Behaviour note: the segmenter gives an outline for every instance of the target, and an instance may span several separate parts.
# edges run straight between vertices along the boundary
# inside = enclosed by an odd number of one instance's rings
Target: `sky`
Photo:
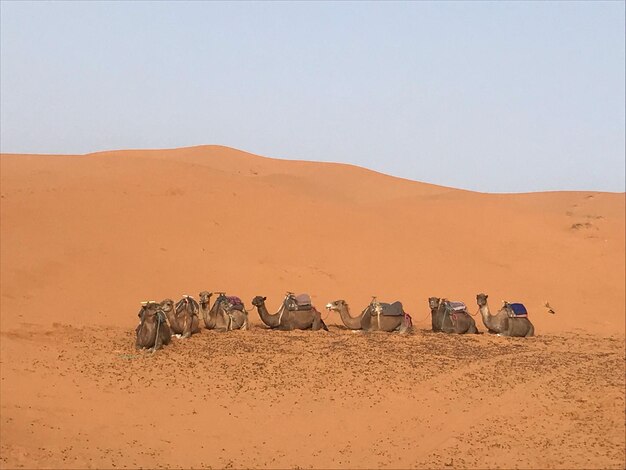
[[[522,192],[556,190],[625,191],[625,3],[621,1],[491,2],[320,2],[188,2],[146,1],[32,2],[0,1],[0,151],[10,153],[83,154],[97,151],[136,148],[172,148],[210,144],[225,145],[268,157],[349,163],[408,179],[483,192]]]

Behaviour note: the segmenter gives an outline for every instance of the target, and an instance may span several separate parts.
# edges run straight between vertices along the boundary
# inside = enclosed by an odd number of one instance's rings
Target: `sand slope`
[[[207,146],[172,150],[106,152],[82,156],[1,155],[1,242],[2,466],[188,466],[440,467],[456,456],[453,466],[599,467],[623,467],[623,363],[625,291],[625,194],[572,192],[495,195],[475,193],[394,178],[349,165],[274,160],[223,147]],[[384,301],[402,300],[420,331],[431,324],[426,300],[431,294],[464,301],[475,311],[475,294],[486,291],[494,311],[502,299],[525,302],[540,338],[525,342],[483,336],[452,339],[422,332],[406,340],[377,335],[367,340],[344,331],[336,314],[326,318],[332,334],[267,332],[259,328],[228,338],[208,332],[152,357],[134,354],[131,334],[140,300],[194,294],[206,289],[240,295],[248,306],[253,295],[267,295],[270,311],[277,307],[285,290],[309,292],[318,306],[341,297],[360,310],[374,294]],[[530,454],[512,461],[509,447],[476,446],[477,435],[487,440],[503,429],[533,435]],[[505,383],[489,373],[484,358],[503,354],[509,368],[514,363],[515,347],[526,357],[522,371]],[[495,416],[475,400],[476,380],[485,394],[500,397],[508,406]],[[534,418],[522,419],[514,430],[506,424],[530,408],[530,417],[552,410],[543,435]],[[343,353],[370,362],[351,373],[341,372]],[[173,388],[179,398],[172,418],[161,405]],[[389,358],[379,353],[391,346],[400,348],[388,377]],[[280,365],[305,351],[291,375]],[[600,451],[580,454],[569,448],[594,445]],[[394,397],[382,406],[375,392],[381,389]],[[249,369],[258,353],[271,365]],[[570,436],[565,445],[549,441],[558,433]],[[474,380],[454,371],[461,366],[480,377]],[[579,352],[580,362],[562,356],[570,349]],[[433,400],[437,403],[428,421],[421,418]],[[101,408],[113,400],[118,410],[112,415]],[[66,446],[88,434],[90,444]],[[537,368],[552,363],[549,374],[536,374]],[[226,414],[235,399],[240,416]],[[267,445],[270,429],[281,443]],[[574,391],[553,385],[566,379]],[[551,316],[543,306],[547,300],[557,313]],[[472,406],[450,406],[451,401],[472,402]],[[593,409],[604,419],[593,424]],[[428,439],[430,444],[415,446],[415,440]],[[414,363],[410,357],[432,354]],[[235,443],[243,432],[245,443]]]

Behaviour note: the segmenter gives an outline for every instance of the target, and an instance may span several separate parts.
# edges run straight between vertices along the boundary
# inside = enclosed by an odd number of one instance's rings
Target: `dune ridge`
[[[469,192],[398,179],[348,165],[270,159],[215,145],[164,151],[116,151],[77,156],[2,155],[2,309],[18,310],[32,320],[39,318],[28,299],[43,296],[59,306],[69,294],[75,301],[64,307],[61,320],[78,323],[132,324],[126,313],[145,297],[157,298],[220,288],[249,299],[261,292],[277,302],[285,290],[309,291],[319,304],[342,297],[361,306],[372,296],[402,299],[417,318],[427,315],[426,298],[431,295],[447,296],[475,305],[474,295],[485,290],[495,300],[518,300],[527,303],[540,332],[581,329],[607,333],[624,332],[624,193],[568,192],[495,195]],[[106,296],[107,315],[86,318],[80,305]],[[548,300],[558,313],[548,317],[541,307]]]

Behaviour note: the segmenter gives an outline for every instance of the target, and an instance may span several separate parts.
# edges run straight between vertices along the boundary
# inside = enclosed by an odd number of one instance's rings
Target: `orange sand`
[[[395,178],[349,165],[274,160],[223,147],[209,146],[171,150],[107,152],[82,156],[1,155],[1,390],[0,467],[110,468],[117,467],[416,468],[485,467],[562,468],[624,468],[625,194],[589,192],[562,192],[504,195],[473,193]],[[309,292],[318,307],[342,297],[359,311],[374,294],[384,301],[402,300],[418,329],[412,337],[346,332],[336,314],[326,317],[331,332],[279,332],[262,330],[257,312],[251,312],[252,331],[223,334],[206,331],[186,341],[178,340],[156,355],[135,352],[132,333],[140,300],[196,295],[202,290],[224,290],[243,299],[249,307],[253,295],[266,295],[270,312],[276,309],[285,291]],[[475,311],[475,294],[488,292],[492,311],[504,300],[525,302],[538,336],[532,339],[512,339],[486,335],[455,337],[431,333],[427,297],[435,295],[464,301]],[[553,316],[543,306],[547,300],[556,312]]]

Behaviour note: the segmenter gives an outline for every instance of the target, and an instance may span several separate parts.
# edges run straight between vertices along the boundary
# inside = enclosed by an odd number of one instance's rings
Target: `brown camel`
[[[252,304],[257,308],[260,318],[269,328],[287,331],[296,329],[301,330],[306,330],[310,329],[316,331],[322,329],[329,331],[321,316],[320,312],[312,305],[299,306],[296,300],[296,296],[288,292],[279,310],[274,314],[269,313],[265,305],[266,297],[257,296],[252,300]]]
[[[512,312],[509,308],[505,307],[500,310],[497,314],[491,315],[487,301],[488,295],[482,293],[477,295],[477,302],[485,327],[492,333],[504,336],[527,337],[534,336],[534,327],[528,318],[511,318]]]
[[[378,331],[406,333],[410,333],[413,329],[411,316],[404,311],[401,302],[395,302],[391,304],[380,303],[374,299],[363,311],[359,316],[353,317],[350,315],[349,306],[344,300],[338,300],[326,305],[326,309],[338,312],[342,321],[347,328],[351,330]],[[400,312],[400,314],[390,315],[385,315],[385,309],[390,308],[396,313]]]
[[[183,295],[182,299],[175,304],[171,299],[166,299],[161,302],[161,306],[166,315],[172,331],[175,334],[180,335],[184,338],[189,338],[192,334],[199,333],[198,304],[193,297],[187,295]]]
[[[164,345],[170,344],[171,332],[167,324],[166,318],[159,303],[152,301],[147,302],[142,302],[142,307],[139,313],[140,322],[136,329],[136,348],[139,349],[147,348],[159,349]]]
[[[477,334],[478,332],[474,319],[469,314],[466,309],[460,310],[454,310],[454,304],[461,304],[459,303],[451,303],[446,299],[442,299],[435,297],[430,297],[428,301],[431,311],[432,331],[437,332],[464,334],[470,333]]]
[[[220,292],[215,302],[211,308],[210,303],[210,299],[213,294],[212,292],[204,291],[199,293],[200,301],[200,310],[205,324],[205,328],[225,331],[229,331],[237,329],[244,330],[248,330],[248,313],[238,297],[226,296],[225,293]]]

